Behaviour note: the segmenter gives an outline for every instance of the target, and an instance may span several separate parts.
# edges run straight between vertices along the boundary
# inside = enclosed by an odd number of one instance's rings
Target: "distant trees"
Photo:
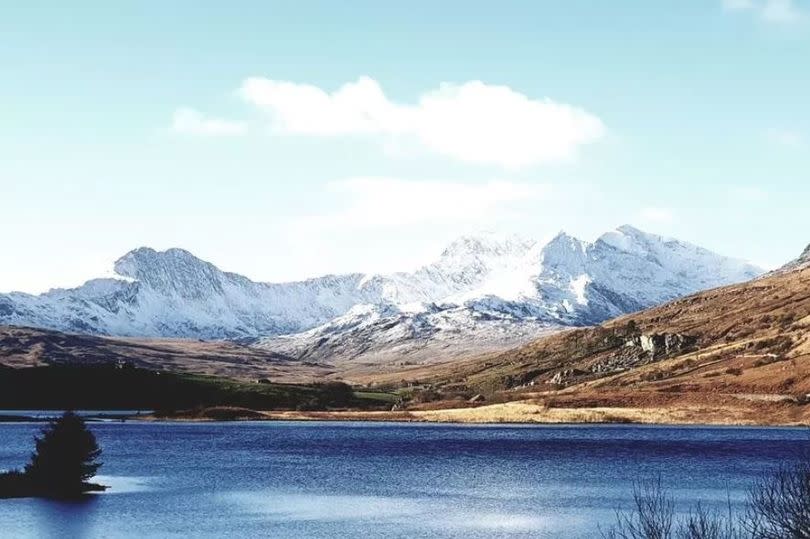
[[[92,432],[88,430],[84,420],[73,412],[65,412],[59,419],[49,424],[35,440],[36,449],[23,471],[12,471],[0,475],[0,497],[21,497],[36,496],[66,498],[78,497],[88,492],[104,490],[108,487],[89,482],[101,465],[98,459],[102,453]]]
[[[345,383],[337,381],[322,382],[316,386],[323,391],[319,398],[323,406],[332,407],[339,407],[348,406],[354,401],[354,392],[352,387]]]
[[[776,472],[762,477],[750,490],[744,512],[735,516],[729,507],[728,515],[709,510],[699,504],[692,508],[687,515],[676,519],[674,501],[663,488],[660,480],[637,483],[633,493],[634,507],[632,511],[618,514],[616,523],[610,528],[601,532],[604,539],[810,539],[810,459],[805,458],[797,464],[780,467]]]

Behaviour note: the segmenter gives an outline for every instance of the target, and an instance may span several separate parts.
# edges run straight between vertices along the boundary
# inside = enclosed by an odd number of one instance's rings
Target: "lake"
[[[758,474],[794,457],[809,441],[806,429],[618,426],[543,426],[296,422],[171,423],[91,423],[104,452],[100,480],[113,488],[80,504],[39,500],[0,500],[0,537],[114,538],[119,537],[448,537],[598,537],[597,524],[612,524],[617,508],[629,506],[634,478],[660,477],[681,503],[699,500],[721,507],[741,504],[747,487]],[[0,424],[0,470],[26,463],[41,423]]]

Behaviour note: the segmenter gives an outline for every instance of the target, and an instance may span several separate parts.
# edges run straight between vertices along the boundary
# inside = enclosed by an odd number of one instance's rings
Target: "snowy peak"
[[[449,244],[441,254],[442,259],[473,257],[511,256],[524,253],[534,245],[534,241],[521,238],[517,236],[500,236],[490,233],[478,235],[468,235],[460,237]]]
[[[489,234],[462,237],[449,244],[436,261],[410,273],[329,275],[300,282],[260,283],[234,273],[228,273],[180,248],[158,251],[144,246],[129,252],[115,262],[116,279],[95,279],[76,289],[60,289],[38,296],[19,294],[0,295],[0,324],[24,325],[76,332],[128,336],[153,336],[213,339],[246,338],[299,334],[324,335],[361,327],[365,339],[378,330],[388,335],[450,335],[463,320],[468,335],[486,321],[486,327],[507,333],[520,320],[525,335],[550,326],[591,324],[707,288],[747,280],[761,274],[761,270],[743,262],[717,255],[694,245],[650,234],[624,225],[590,243],[561,232],[545,245],[530,239]],[[407,323],[411,329],[398,334],[393,327]]]
[[[545,271],[565,275],[577,275],[584,272],[587,265],[589,244],[570,235],[564,232],[560,232],[550,241],[543,248],[541,252],[541,264]]]
[[[462,276],[462,280],[469,281],[465,277],[476,275],[480,276],[504,267],[513,266],[527,257],[536,245],[536,241],[523,239],[516,236],[503,237],[491,234],[476,236],[464,236],[453,242],[446,248],[436,262],[419,271],[423,272],[438,271],[448,275]]]
[[[638,254],[648,254],[658,246],[669,243],[680,243],[675,240],[671,240],[662,236],[647,233],[629,225],[623,225],[614,230],[607,232],[598,238],[597,241],[621,251]]]
[[[190,299],[201,299],[211,294],[221,294],[223,290],[223,273],[213,265],[200,259],[183,249],[173,248],[161,252],[147,247],[141,247],[126,254],[115,262],[114,270],[117,274],[134,280],[154,290]]]

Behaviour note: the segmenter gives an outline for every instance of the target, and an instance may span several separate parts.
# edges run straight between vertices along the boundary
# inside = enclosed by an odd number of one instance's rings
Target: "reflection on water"
[[[124,494],[136,492],[143,492],[155,489],[156,478],[146,477],[109,476],[99,474],[93,480],[93,482],[110,487],[107,491],[99,493],[100,495],[117,494]]]
[[[25,502],[31,505],[34,526],[31,530],[35,536],[46,538],[61,538],[80,539],[93,536],[92,527],[94,520],[94,514],[98,508],[98,497],[90,495],[76,501],[46,500],[29,500]],[[16,504],[22,500],[15,500]]]
[[[224,501],[236,504],[238,509],[250,514],[266,516],[275,520],[329,521],[348,520],[371,520],[380,519],[397,521],[405,517],[411,517],[421,513],[418,500],[403,498],[372,496],[344,496],[336,495],[330,496],[289,493],[278,491],[231,493],[223,496]]]
[[[468,529],[514,531],[537,531],[550,528],[551,518],[542,519],[529,514],[502,512],[489,512],[473,513],[461,506],[443,501],[397,497],[333,495],[329,496],[293,493],[278,491],[228,493],[222,497],[224,501],[236,505],[237,510],[255,516],[260,516],[272,521],[355,521],[370,526],[383,522],[408,528],[414,520],[420,521],[426,526],[441,529]]]
[[[758,474],[794,457],[808,442],[804,431],[796,429],[709,428],[657,428],[633,426],[551,426],[547,427],[420,425],[407,424],[243,423],[172,424],[127,422],[91,424],[104,451],[100,482],[112,488],[79,503],[26,500],[0,501],[0,536],[26,539],[44,537],[89,538],[244,537],[267,536],[277,538],[387,537],[490,538],[546,537],[587,538],[598,536],[597,525],[612,522],[617,508],[630,506],[633,480],[659,474],[676,498],[679,511],[700,498],[711,508],[725,509],[729,499],[739,509],[745,490]],[[41,426],[34,424],[0,424],[0,469],[22,466],[30,455],[32,439]]]

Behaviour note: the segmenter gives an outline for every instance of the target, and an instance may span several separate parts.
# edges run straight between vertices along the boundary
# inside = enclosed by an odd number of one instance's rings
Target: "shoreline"
[[[630,395],[625,393],[525,395],[520,399],[471,405],[457,401],[440,401],[407,409],[393,410],[336,409],[328,410],[264,410],[225,405],[181,410],[165,414],[144,410],[137,414],[132,410],[86,410],[84,417],[91,422],[198,422],[279,421],[396,422],[451,424],[526,424],[550,425],[561,424],[623,424],[677,426],[702,425],[711,426],[810,427],[810,405],[778,395],[717,394],[711,395],[689,393],[669,394],[635,392]],[[49,422],[52,418],[41,410],[0,410],[0,423],[33,422]]]

